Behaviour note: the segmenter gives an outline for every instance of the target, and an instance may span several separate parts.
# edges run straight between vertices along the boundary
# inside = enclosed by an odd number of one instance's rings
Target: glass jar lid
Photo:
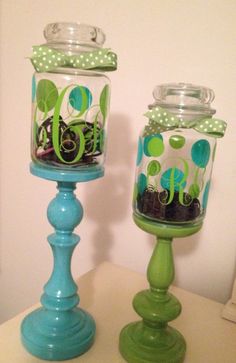
[[[214,99],[215,96],[213,90],[209,88],[188,83],[170,83],[166,84],[159,85],[154,88],[153,95],[155,99],[155,103],[149,106],[151,109],[157,105],[169,109],[173,111],[173,113],[176,108],[180,113],[188,113],[193,112],[196,114],[213,115],[215,112],[215,110],[211,108],[211,103]]]
[[[54,44],[60,43],[61,44],[68,44],[82,46],[87,46],[97,48],[101,48],[105,41],[105,35],[101,29],[97,27],[85,24],[78,23],[62,22],[58,22],[56,23],[52,23],[47,25],[44,30],[44,36],[49,44]]]

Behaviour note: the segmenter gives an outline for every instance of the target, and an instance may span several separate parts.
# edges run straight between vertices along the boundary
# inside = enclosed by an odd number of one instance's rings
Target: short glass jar
[[[33,104],[32,115],[32,129],[31,154],[33,162],[45,167],[72,170],[97,166],[102,167],[104,163],[107,132],[107,121],[109,109],[110,91],[110,83],[109,79],[98,66],[92,66],[96,63],[103,65],[104,57],[109,58],[110,63],[115,63],[111,58],[115,56],[105,53],[102,47],[105,41],[105,36],[101,29],[88,25],[73,23],[54,23],[46,26],[44,33],[47,43],[34,50],[32,62],[36,70],[32,80],[32,100]],[[70,56],[69,65],[64,66],[62,60]],[[45,66],[43,72],[39,67]],[[37,58],[40,52],[41,60]]]
[[[149,106],[149,111],[145,114],[150,120],[142,131],[139,140],[133,206],[134,212],[147,218],[158,222],[174,224],[192,223],[200,221],[204,218],[206,210],[212,170],[216,146],[216,138],[211,135],[219,129],[225,127],[211,117],[216,111],[210,107],[214,97],[214,92],[210,89],[190,84],[180,83],[176,84],[166,84],[155,87],[153,94],[156,102]]]

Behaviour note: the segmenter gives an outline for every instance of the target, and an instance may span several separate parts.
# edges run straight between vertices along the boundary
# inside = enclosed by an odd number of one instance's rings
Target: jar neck
[[[214,98],[214,92],[210,89],[205,87],[184,83],[179,83],[175,84],[164,84],[156,87],[153,92],[154,97],[156,101],[148,107],[151,109],[157,106],[159,106],[167,110],[172,113],[179,118],[186,121],[190,121],[196,119],[200,119],[206,117],[211,117],[215,114],[215,110],[211,108],[211,103]]]
[[[47,41],[45,45],[49,47],[63,52],[69,55],[75,55],[79,54],[83,52],[90,52],[102,48],[105,41],[105,35],[101,29],[97,27],[85,24],[75,23],[69,23],[63,22],[61,23],[55,23],[49,24],[45,27],[44,32],[44,36]]]

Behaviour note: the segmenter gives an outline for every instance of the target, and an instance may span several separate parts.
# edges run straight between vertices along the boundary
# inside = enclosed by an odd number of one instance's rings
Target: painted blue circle
[[[204,139],[201,139],[193,144],[191,151],[191,156],[194,163],[200,168],[204,168],[207,166],[210,156],[210,145],[208,141]]]
[[[32,81],[32,102],[36,101],[35,100],[36,92],[36,80],[34,75],[33,74]]]
[[[87,87],[81,86],[77,86],[70,92],[69,99],[70,105],[75,109],[79,111],[84,111],[88,109],[91,106],[92,102],[92,95],[90,91]]]
[[[145,190],[147,186],[147,180],[146,176],[142,173],[140,175],[139,173],[138,180],[138,191],[140,194],[144,194],[143,193]]]
[[[143,155],[143,149],[142,140],[143,139],[139,138],[138,145],[138,150],[136,163],[137,167],[141,162]]]
[[[143,147],[143,151],[146,156],[151,156],[149,152],[148,151],[148,145],[150,140],[157,137],[163,141],[163,136],[160,134],[154,134],[152,135],[147,136],[144,138]]]
[[[202,203],[203,209],[206,209],[208,200],[209,193],[210,187],[210,179],[206,184],[203,195],[203,198]]]
[[[180,187],[184,189],[186,185],[186,181],[182,183],[181,182],[183,179],[184,178],[184,174],[180,169],[176,168],[169,168],[162,174],[160,183],[163,189],[170,190],[171,180],[171,175],[172,175],[174,184],[174,189],[175,191],[179,191]],[[172,174],[173,173],[173,176]]]

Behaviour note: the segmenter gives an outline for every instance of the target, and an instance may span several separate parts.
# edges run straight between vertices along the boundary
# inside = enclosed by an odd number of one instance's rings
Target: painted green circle
[[[45,79],[43,79],[38,82],[36,93],[37,104],[40,111],[45,112],[47,112],[54,108],[56,104],[58,97],[58,92],[57,88],[53,82],[49,80]]]
[[[143,143],[143,151],[146,156],[152,156],[149,153],[148,149],[148,145],[151,139],[152,140],[154,138],[158,138],[162,140],[163,142],[163,136],[160,134],[152,134],[154,135],[149,135],[145,137],[144,136]]]
[[[161,138],[154,136],[156,137],[152,137],[149,141],[147,147],[148,152],[150,156],[157,157],[163,154],[164,150],[164,144]]]
[[[175,149],[179,149],[183,147],[185,143],[185,138],[183,136],[179,135],[172,135],[169,140],[169,143],[171,147]]]
[[[152,160],[148,165],[147,168],[147,172],[149,176],[154,176],[158,175],[159,171],[160,173],[161,167],[160,163],[156,160]]]
[[[200,188],[198,184],[194,183],[195,184],[191,184],[189,190],[189,194],[190,194],[192,198],[197,198],[199,196],[200,192]]]

